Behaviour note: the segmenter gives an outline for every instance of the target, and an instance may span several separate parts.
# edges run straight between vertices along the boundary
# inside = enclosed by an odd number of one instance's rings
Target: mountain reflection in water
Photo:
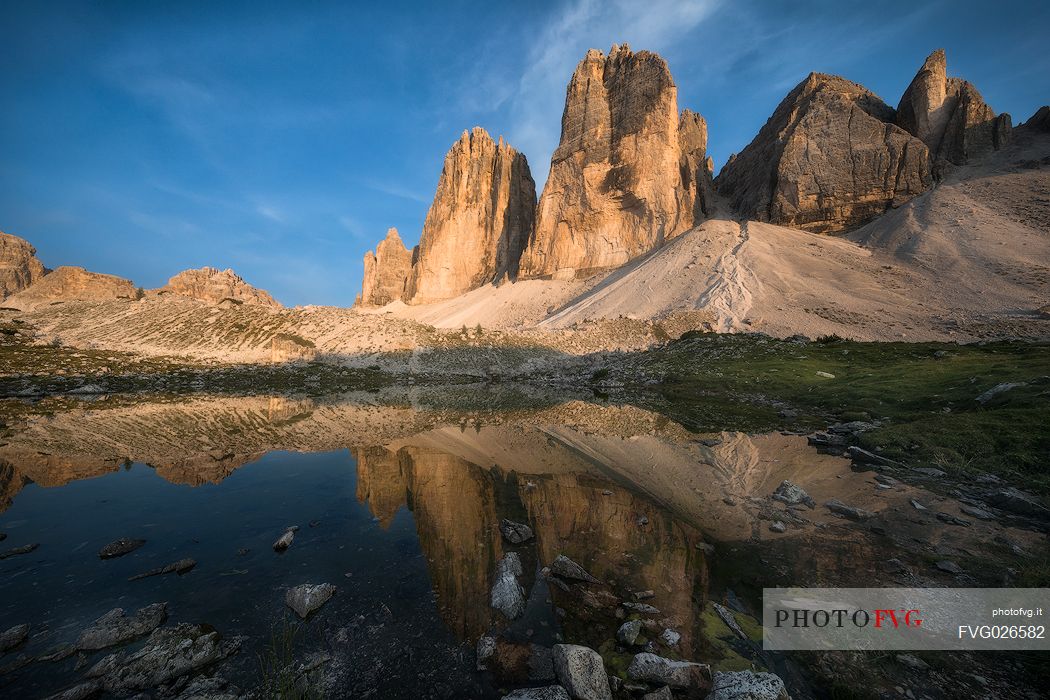
[[[301,583],[334,583],[338,594],[304,623],[295,654],[316,660],[315,684],[331,698],[373,692],[379,697],[492,696],[531,677],[526,660],[562,640],[598,648],[612,665],[629,658],[615,643],[625,602],[648,590],[659,613],[648,616],[644,636],[654,641],[665,628],[682,635],[671,654],[729,669],[783,663],[761,652],[759,643],[729,645],[708,604],[719,600],[755,614],[763,585],[869,584],[879,562],[897,556],[893,537],[843,521],[822,508],[789,510],[768,497],[785,478],[802,485],[819,504],[834,497],[881,515],[904,506],[918,488],[875,489],[869,473],[853,471],[845,459],[815,452],[800,435],[693,434],[662,416],[636,408],[575,401],[531,410],[476,412],[391,406],[340,399],[316,402],[253,398],[198,399],[95,410],[88,408],[28,420],[0,448],[0,528],[11,547],[39,542],[37,551],[0,561],[0,630],[28,622],[33,633],[19,652],[31,660],[16,669],[6,662],[0,688],[24,697],[42,696],[73,685],[110,650],[53,661],[40,660],[48,651],[70,645],[95,618],[117,606],[131,612],[152,602],[168,602],[169,622],[208,622],[224,635],[246,637],[238,654],[205,669],[246,690],[264,681],[257,658],[266,654],[274,626],[287,615],[283,591]],[[489,605],[496,564],[510,550],[524,562],[525,614],[512,622]],[[541,571],[560,555],[568,556],[602,582],[594,586],[555,586]],[[120,559],[102,563],[95,554],[102,545],[124,536],[146,538],[147,545]],[[486,674],[475,671],[474,646],[484,634],[500,638],[499,657]],[[193,572],[129,582],[128,577],[188,556],[199,562]],[[512,546],[499,533],[501,519],[529,524],[535,539]],[[274,554],[269,545],[293,523],[301,527],[286,555]],[[913,531],[935,543],[944,535],[944,526],[915,522]],[[784,534],[770,532],[771,520],[793,518]],[[912,535],[903,522],[898,537]]]

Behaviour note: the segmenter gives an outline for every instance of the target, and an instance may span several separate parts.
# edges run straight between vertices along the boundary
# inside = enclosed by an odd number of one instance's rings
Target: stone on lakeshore
[[[607,675],[602,658],[596,651],[587,647],[575,645],[559,644],[553,647],[554,668],[560,684],[565,688],[571,698],[575,700],[611,700],[612,696]]]
[[[285,602],[300,618],[304,619],[311,613],[323,606],[336,593],[336,587],[328,583],[320,584],[303,584],[286,590]]]
[[[686,690],[692,695],[703,696],[711,686],[711,671],[708,665],[690,662],[676,661],[647,652],[635,655],[628,668],[628,676],[633,680],[666,685],[676,689]]]
[[[115,608],[99,618],[81,633],[74,646],[78,651],[95,651],[127,642],[152,632],[167,619],[166,603],[155,603],[138,610],[133,616],[127,616],[122,608]]]
[[[762,673],[747,670],[735,672],[720,672],[714,674],[711,691],[707,698],[711,700],[789,700],[790,697],[782,680],[779,676],[769,673]]]

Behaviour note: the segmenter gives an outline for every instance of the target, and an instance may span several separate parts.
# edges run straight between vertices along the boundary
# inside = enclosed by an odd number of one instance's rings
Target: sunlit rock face
[[[836,76],[812,73],[789,93],[749,145],[730,159],[714,182],[718,192],[726,197],[737,212],[748,218],[820,233],[848,231],[928,190],[932,185],[929,150],[926,144],[894,123],[895,111],[865,87]]]
[[[247,283],[231,269],[221,270],[209,267],[197,269],[185,270],[172,277],[165,286],[154,291],[160,295],[171,295],[190,298],[212,304],[220,304],[224,302],[235,304],[248,304],[278,309],[283,307],[270,294]]]
[[[364,258],[364,273],[362,291],[359,301],[362,306],[382,306],[391,302],[404,299],[409,278],[411,274],[413,253],[404,246],[396,228],[389,228],[385,238],[377,246],[375,253],[368,251]]]
[[[130,281],[113,275],[91,272],[79,267],[62,266],[40,278],[28,288],[8,298],[4,303],[10,307],[27,310],[52,302],[85,301],[106,301],[118,299],[134,299],[137,295],[135,286]]]
[[[536,230],[521,260],[521,277],[578,276],[594,270],[618,266],[657,247],[691,227],[705,216],[704,183],[710,178],[706,163],[706,122],[693,112],[678,113],[677,90],[664,58],[648,51],[632,52],[627,45],[613,46],[608,55],[592,48],[579,63],[568,86],[559,146],[552,157],[550,172],[538,205]]]
[[[13,235],[0,232],[0,300],[4,299],[25,289],[44,276],[47,271],[37,257],[35,248],[25,240]]]
[[[501,138],[497,142],[482,128],[476,127],[470,132],[465,131],[446,156],[434,199],[426,218],[406,291],[406,302],[418,304],[448,299],[484,285],[516,276],[522,251],[532,231],[536,199],[535,187],[526,158]]]
[[[1012,132],[1010,114],[997,115],[984,101],[977,89],[969,81],[947,77],[947,63],[944,49],[939,49],[928,57],[903,95],[897,109],[896,123],[925,143],[933,156],[934,172],[940,176],[949,165],[963,165],[1006,144]]]

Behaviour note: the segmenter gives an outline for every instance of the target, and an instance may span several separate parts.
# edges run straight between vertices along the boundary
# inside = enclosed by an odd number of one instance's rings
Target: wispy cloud
[[[278,223],[285,223],[285,218],[281,211],[271,205],[261,204],[256,207],[256,212],[265,218]]]
[[[428,205],[431,204],[432,199],[420,193],[401,186],[395,183],[391,183],[374,180],[365,180],[361,183],[371,190],[392,196]]]

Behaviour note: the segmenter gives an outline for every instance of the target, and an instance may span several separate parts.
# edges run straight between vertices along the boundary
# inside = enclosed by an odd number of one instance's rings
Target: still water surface
[[[647,645],[658,654],[707,662],[720,670],[767,667],[783,675],[795,697],[808,697],[811,690],[791,661],[762,652],[755,614],[762,586],[787,584],[862,585],[881,573],[877,563],[901,555],[883,528],[860,528],[820,509],[788,508],[768,497],[785,478],[804,486],[819,503],[831,497],[886,514],[904,507],[917,488],[877,489],[870,473],[855,471],[840,457],[817,453],[801,435],[693,434],[658,415],[635,408],[574,403],[530,411],[477,414],[339,402],[297,402],[254,398],[206,399],[74,412],[31,421],[0,448],[2,550],[37,543],[37,550],[0,561],[0,630],[28,622],[29,640],[3,657],[0,692],[9,697],[43,697],[76,685],[110,652],[133,653],[143,645],[143,636],[128,645],[47,661],[39,658],[74,644],[82,630],[113,607],[132,612],[152,603],[167,602],[168,624],[207,623],[227,640],[241,639],[237,652],[194,670],[249,691],[290,675],[327,697],[498,697],[509,688],[550,683],[546,649],[563,640],[599,649],[614,670]],[[511,620],[490,605],[497,562],[510,551],[522,560],[523,615]],[[335,596],[301,624],[284,602],[287,589],[305,583],[332,583]],[[591,587],[548,578],[542,570],[561,554],[574,559],[601,582]],[[100,560],[98,549],[122,537],[145,539],[145,545],[120,558]],[[616,629],[630,615],[646,620],[634,649],[616,642]],[[130,577],[187,557],[197,561],[193,571],[128,581]],[[712,613],[713,601],[733,609],[750,639],[739,639]],[[499,531],[503,519],[530,525],[535,537],[521,544],[510,543]],[[479,673],[474,649],[483,635],[498,640],[497,655]],[[292,547],[278,554],[271,544],[290,526],[299,526]],[[937,526],[919,522],[914,534],[936,541]],[[643,599],[658,612],[638,613],[621,605]],[[148,692],[176,697],[185,680]],[[773,532],[770,523],[786,520],[786,533]]]

